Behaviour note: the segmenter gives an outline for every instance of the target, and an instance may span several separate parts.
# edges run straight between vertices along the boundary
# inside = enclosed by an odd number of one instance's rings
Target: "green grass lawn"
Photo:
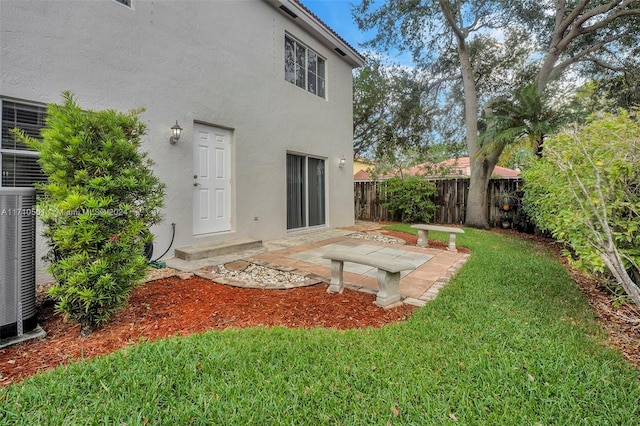
[[[377,329],[344,331],[273,328],[231,329],[143,344],[103,357],[60,368],[0,390],[0,424],[127,424],[235,424],[384,425],[393,424],[638,425],[640,417],[638,371],[630,367],[615,350],[611,349],[591,310],[565,270],[547,250],[528,241],[489,232],[467,229],[456,242],[473,250],[471,257],[436,299],[417,311],[409,321]]]

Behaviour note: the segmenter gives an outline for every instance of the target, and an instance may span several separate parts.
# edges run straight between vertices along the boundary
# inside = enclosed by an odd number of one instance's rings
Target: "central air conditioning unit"
[[[37,328],[35,286],[35,236],[36,232],[35,195],[35,188],[0,188],[0,348],[7,341],[31,331]]]

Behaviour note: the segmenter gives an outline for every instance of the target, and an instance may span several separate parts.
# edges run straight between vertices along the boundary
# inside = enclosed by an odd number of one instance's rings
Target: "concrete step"
[[[261,240],[255,240],[247,238],[243,239],[233,240],[227,241],[201,244],[183,247],[175,249],[175,257],[184,260],[189,261],[224,255],[230,254],[244,250],[259,249],[263,247]]]

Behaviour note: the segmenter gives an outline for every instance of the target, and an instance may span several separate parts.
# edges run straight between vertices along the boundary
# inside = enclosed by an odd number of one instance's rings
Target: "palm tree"
[[[519,90],[511,92],[509,96],[497,98],[487,104],[484,111],[486,123],[486,130],[480,137],[491,142],[484,148],[490,150],[498,149],[502,150],[508,145],[516,143],[531,147],[534,154],[540,158],[543,148],[544,138],[555,131],[562,125],[569,121],[572,116],[566,107],[552,105],[549,97],[539,91],[535,84],[530,84]]]

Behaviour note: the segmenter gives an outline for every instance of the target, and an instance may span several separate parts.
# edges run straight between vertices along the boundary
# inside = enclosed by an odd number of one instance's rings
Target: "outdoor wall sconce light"
[[[170,143],[172,144],[176,144],[180,138],[182,129],[176,120],[176,124],[171,127],[172,132],[172,136],[170,139]]]
[[[346,160],[344,156],[339,160],[339,168],[343,168],[345,166],[346,162]]]

